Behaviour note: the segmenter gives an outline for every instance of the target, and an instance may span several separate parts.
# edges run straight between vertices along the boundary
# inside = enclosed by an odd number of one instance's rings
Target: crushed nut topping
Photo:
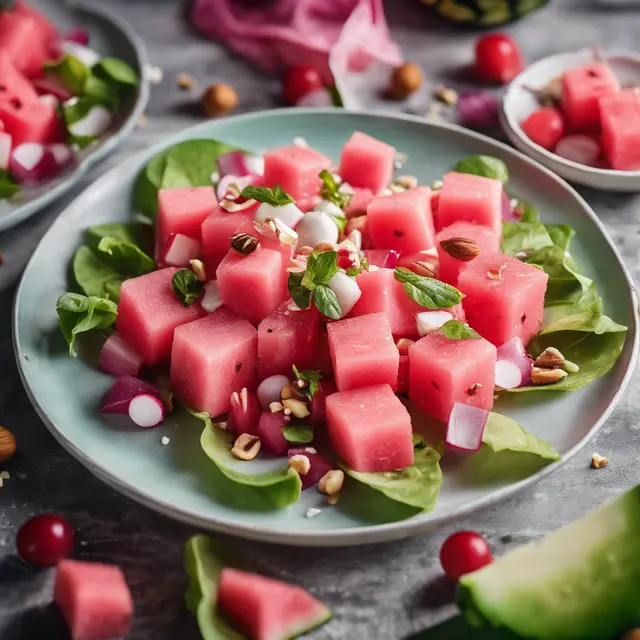
[[[289,399],[284,399],[282,403],[286,409],[290,410],[291,414],[298,418],[304,418],[310,415],[308,408],[306,403],[298,399],[294,398],[287,398]]]
[[[534,385],[546,385],[555,383],[568,375],[563,369],[546,369],[535,366],[531,370],[531,380]]]
[[[579,365],[575,363],[565,359],[564,363],[562,366],[563,369],[569,373],[577,373],[581,370],[580,369]]]
[[[207,280],[205,266],[201,260],[197,259],[190,260],[190,265],[197,278],[201,282],[206,282]]]
[[[301,475],[307,475],[310,469],[310,461],[308,457],[302,454],[298,454],[291,457],[288,461],[288,466],[294,469]]]
[[[328,495],[332,495],[336,494],[341,490],[344,480],[344,472],[341,470],[335,470],[335,469],[327,472],[320,480],[318,484],[319,491]]]
[[[256,457],[261,447],[260,439],[256,436],[245,433],[237,438],[231,451],[232,455],[239,459],[247,461],[252,460]]]
[[[332,506],[338,503],[340,498],[340,495],[341,494],[337,493],[332,495],[328,495],[326,499],[326,503],[331,506]]]
[[[548,347],[535,359],[534,365],[538,367],[550,369],[554,369],[560,367],[565,363],[565,359],[562,353],[554,347]]]
[[[176,81],[179,88],[183,90],[190,90],[196,85],[196,81],[193,77],[186,73],[183,72],[178,74]]]
[[[434,92],[435,97],[442,102],[448,105],[452,106],[458,103],[458,94],[453,88],[449,88],[442,85],[439,85]]]
[[[591,467],[595,469],[599,469],[605,467],[609,462],[607,458],[599,455],[599,454],[594,452],[592,456],[591,463]]]

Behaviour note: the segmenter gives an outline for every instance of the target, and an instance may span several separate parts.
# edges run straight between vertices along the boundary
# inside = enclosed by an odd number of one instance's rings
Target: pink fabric
[[[333,82],[331,68],[335,73],[364,70],[372,60],[395,66],[402,62],[402,56],[396,43],[391,39],[380,0],[195,0],[191,14],[192,21],[204,34],[221,42],[267,71],[275,71],[295,65],[308,65],[319,69],[326,83]]]

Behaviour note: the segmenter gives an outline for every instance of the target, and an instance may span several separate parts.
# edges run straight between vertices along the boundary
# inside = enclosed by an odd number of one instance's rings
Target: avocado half
[[[540,540],[520,547],[497,559],[494,563],[460,578],[458,590],[458,605],[469,624],[478,628],[505,628],[522,637],[549,640],[608,640],[635,625],[640,615],[640,485],[596,509],[584,518],[553,533]]]
[[[549,0],[421,0],[438,14],[453,21],[484,26],[492,26],[507,23],[518,19],[530,12],[546,4]]]

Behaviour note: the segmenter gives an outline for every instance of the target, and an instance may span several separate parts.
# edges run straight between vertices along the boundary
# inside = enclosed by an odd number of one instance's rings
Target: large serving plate
[[[0,200],[0,231],[13,227],[54,201],[74,186],[93,165],[110,153],[131,133],[149,98],[148,60],[144,43],[127,23],[106,8],[82,5],[78,2],[61,2],[57,0],[37,0],[31,3],[52,21],[61,33],[78,26],[87,29],[90,35],[91,47],[103,55],[111,55],[125,60],[136,70],[140,78],[140,85],[134,98],[124,105],[107,132],[98,143],[79,152],[77,164],[53,179],[38,187],[28,187],[9,200]]]
[[[99,401],[113,379],[97,371],[94,362],[70,358],[57,326],[55,299],[67,289],[67,266],[87,226],[131,220],[131,187],[140,168],[164,147],[186,139],[213,137],[252,151],[287,145],[294,136],[305,136],[312,146],[335,158],[353,130],[361,130],[389,142],[410,157],[402,172],[416,174],[422,183],[431,184],[466,154],[490,154],[504,159],[511,170],[510,188],[520,197],[538,204],[544,221],[570,224],[576,231],[572,253],[602,294],[607,314],[630,327],[623,351],[613,371],[582,390],[573,392],[517,394],[499,401],[496,410],[515,418],[522,426],[552,443],[566,461],[579,450],[607,419],[629,380],[638,352],[637,301],[631,279],[603,226],[584,200],[569,186],[547,170],[509,147],[467,130],[431,124],[410,116],[387,116],[330,109],[296,110],[290,109],[245,115],[203,124],[187,130],[111,170],[74,201],[48,231],[26,269],[16,297],[14,320],[15,350],[23,381],[35,408],[58,441],[96,475],[126,495],[154,509],[189,523],[250,538],[300,545],[346,545],[398,538],[435,528],[473,510],[500,501],[554,471],[561,461],[521,481],[506,480],[482,485],[468,483],[462,474],[447,467],[438,504],[432,512],[413,515],[380,507],[380,500],[368,489],[349,483],[339,504],[310,519],[304,516],[309,507],[322,505],[322,497],[314,490],[305,491],[300,502],[282,510],[265,509],[223,477],[198,446],[203,424],[187,416],[171,417],[159,428],[147,430],[126,426],[127,421],[98,415]],[[161,445],[162,436],[170,437],[169,445]]]

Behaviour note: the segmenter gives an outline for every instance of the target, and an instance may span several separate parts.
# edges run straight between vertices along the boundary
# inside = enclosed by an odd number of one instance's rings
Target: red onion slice
[[[260,177],[264,172],[264,158],[260,156],[247,155],[240,151],[236,150],[221,155],[217,159],[217,164],[219,172],[223,177],[229,175],[239,177],[243,177],[252,174],[258,174]]]
[[[52,154],[60,170],[73,163],[74,159],[74,154],[70,147],[63,143],[54,143],[47,146],[49,150]]]
[[[460,94],[459,100],[457,106],[457,115],[460,123],[470,127],[486,127],[496,123],[498,114],[498,102],[495,96],[489,91],[479,91],[475,92],[464,92]]]
[[[27,142],[16,147],[12,150],[9,161],[9,170],[19,184],[24,184],[35,183],[44,180],[53,175],[58,171],[58,166],[54,154],[47,148],[41,144],[33,142]]]
[[[234,392],[231,394],[230,401],[231,408],[229,414],[229,421],[236,435],[239,436],[245,433],[252,435],[256,435],[261,413],[260,404],[255,394],[244,388],[239,392]]]
[[[388,254],[384,261],[383,268],[395,269],[398,263],[400,256],[400,252],[393,250],[389,250]]]
[[[83,118],[73,123],[68,125],[68,130],[72,135],[80,137],[97,137],[103,134],[109,127],[112,121],[112,115],[104,106],[96,105],[91,108]]]
[[[51,75],[43,78],[37,78],[32,81],[35,89],[41,95],[53,95],[60,101],[64,102],[72,98],[73,94],[55,77]]]
[[[66,41],[74,42],[83,46],[87,46],[89,42],[89,33],[86,29],[82,28],[72,28],[64,34],[63,40]]]
[[[280,402],[282,389],[291,382],[288,377],[280,374],[276,374],[268,377],[261,381],[257,389],[257,397],[263,411],[269,411],[269,405],[273,402]]]
[[[592,138],[583,134],[574,134],[562,138],[558,143],[555,149],[555,154],[570,161],[589,166],[594,166],[599,158],[601,150],[600,145]]]
[[[482,436],[489,415],[489,411],[461,403],[455,403],[454,405],[447,424],[445,441],[446,445],[457,451],[469,453],[477,452],[480,448],[482,443]]]
[[[533,359],[527,353],[521,339],[517,336],[512,338],[497,349],[497,360],[508,360],[517,365],[521,373],[521,382],[518,386],[525,386],[531,382],[531,370],[533,366]],[[496,379],[496,384],[504,388],[513,388],[502,386]]]
[[[138,353],[118,334],[114,332],[105,342],[101,350],[98,367],[101,371],[118,376],[137,376],[143,364],[143,357]]]
[[[236,184],[240,193],[245,187],[258,184],[260,182],[261,176],[253,173],[244,175],[230,174],[224,175],[220,180],[216,188],[216,194],[219,201],[223,200],[228,193],[229,188],[232,184]],[[247,200],[251,206],[254,201],[250,200]]]
[[[152,395],[157,398],[162,398],[161,390],[151,384],[132,376],[129,375],[118,378],[104,397],[99,413],[125,414],[128,413],[129,405],[132,399],[139,395],[145,394]]]
[[[302,490],[306,489],[314,485],[329,471],[335,468],[335,465],[327,458],[318,453],[311,445],[306,447],[297,447],[289,449],[288,454],[288,458],[298,455],[305,455],[309,460],[310,464],[310,468],[307,474],[300,476],[302,483]]]

